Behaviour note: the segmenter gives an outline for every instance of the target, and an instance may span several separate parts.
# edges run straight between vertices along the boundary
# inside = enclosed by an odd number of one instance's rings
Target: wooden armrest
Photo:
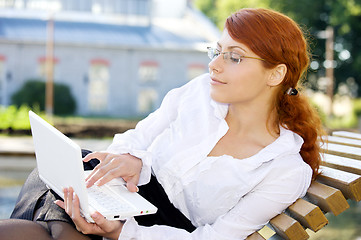
[[[290,215],[291,216],[298,221],[305,227],[310,229],[316,232],[328,224],[328,220],[327,219],[319,207],[303,199],[298,199],[297,201],[288,208]]]
[[[337,189],[318,182],[314,181],[309,188],[307,192],[306,197],[308,200],[314,204],[319,206],[322,211],[327,212],[331,212],[336,216],[343,212],[344,211],[349,208],[349,204],[348,203],[343,195],[340,190]]]
[[[348,172],[356,174],[361,175],[361,161],[344,157],[337,156],[328,154],[324,154],[324,159],[323,157],[322,165],[332,168],[337,169]]]
[[[309,236],[305,230],[299,222],[287,215],[283,213],[282,213],[271,219],[270,223],[278,235],[285,239],[298,240],[304,240],[309,238]]]
[[[346,198],[351,199],[356,201],[360,201],[361,199],[361,176],[351,173],[327,167],[322,166],[321,168],[320,166],[321,173],[317,178],[318,181],[338,189],[341,190],[341,191]]]

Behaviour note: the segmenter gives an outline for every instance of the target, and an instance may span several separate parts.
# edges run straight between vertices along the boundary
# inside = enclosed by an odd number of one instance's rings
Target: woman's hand
[[[56,200],[55,204],[64,209],[66,213],[70,216],[74,223],[78,231],[84,234],[92,234],[102,236],[111,239],[118,239],[122,229],[123,225],[122,221],[110,221],[105,219],[100,213],[96,212],[91,215],[95,223],[90,223],[85,220],[80,214],[79,198],[74,192],[71,186],[69,189],[67,188],[64,189],[64,202],[60,200]]]
[[[96,152],[88,154],[88,155],[82,160],[86,162],[91,160],[95,158],[99,160],[100,162],[94,169],[91,174],[87,177],[86,182],[87,188],[95,184],[100,186],[108,182],[113,179],[118,177],[122,177],[127,183],[127,187],[129,191],[134,192],[138,191],[137,185],[139,181],[140,174],[143,164],[140,159],[129,154],[113,154],[105,152]]]

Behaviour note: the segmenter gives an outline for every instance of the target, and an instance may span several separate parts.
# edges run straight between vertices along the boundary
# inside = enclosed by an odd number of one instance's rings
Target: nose
[[[222,64],[223,60],[221,55],[220,55],[216,57],[211,60],[208,65],[210,73],[213,72],[217,72],[217,73],[221,72],[223,68]]]

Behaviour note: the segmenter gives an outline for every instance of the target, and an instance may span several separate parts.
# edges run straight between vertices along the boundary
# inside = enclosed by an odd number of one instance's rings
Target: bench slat
[[[336,216],[343,212],[344,211],[349,208],[349,204],[348,203],[343,195],[340,190],[337,189],[318,182],[314,181],[309,188],[306,195],[306,199],[307,199],[314,204],[319,206],[322,211],[327,212],[331,212]]]
[[[327,136],[327,138],[324,138],[327,142],[332,143],[343,145],[349,146],[356,147],[360,148],[361,146],[361,140],[357,139],[346,138],[342,137],[332,136]]]
[[[361,199],[361,176],[356,174],[351,173],[327,167],[321,166],[320,169],[322,171],[318,178],[317,178],[319,182],[323,183],[338,189],[341,190],[341,191],[346,198],[351,199],[356,201],[360,201]]]
[[[276,232],[272,230],[269,226],[265,225],[263,228],[255,232],[247,237],[246,240],[264,240],[269,239],[273,236],[274,236]]]
[[[316,232],[328,224],[328,220],[327,219],[319,207],[303,199],[298,199],[297,201],[288,208],[290,215],[291,216],[298,221],[306,228],[308,228],[315,232]]]
[[[321,145],[321,148],[325,150],[326,152],[326,153],[354,159],[361,160],[361,152],[360,148],[336,144],[332,143],[328,143],[328,144]]]
[[[309,238],[309,236],[305,230],[299,222],[287,215],[283,213],[282,213],[270,220],[271,227],[272,226],[278,235],[285,239],[290,240],[305,240]]]
[[[342,137],[347,138],[356,139],[361,140],[361,135],[360,133],[356,133],[344,131],[335,131],[331,134],[334,136]]]
[[[254,233],[250,235],[245,239],[248,240],[266,240],[266,238],[265,238],[258,232],[254,232]]]
[[[352,159],[350,158],[342,157],[334,155],[328,154],[324,154],[324,157],[322,162],[320,163],[324,166],[352,173],[356,174],[361,175],[361,161]]]

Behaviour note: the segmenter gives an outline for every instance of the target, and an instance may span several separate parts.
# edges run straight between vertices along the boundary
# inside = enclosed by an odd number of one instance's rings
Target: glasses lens
[[[240,63],[242,60],[242,58],[239,54],[235,53],[230,53],[228,56],[228,60],[229,58],[231,62],[239,64],[237,63]]]
[[[213,48],[208,47],[208,56],[212,61],[215,56],[217,54],[215,53],[215,49]]]

